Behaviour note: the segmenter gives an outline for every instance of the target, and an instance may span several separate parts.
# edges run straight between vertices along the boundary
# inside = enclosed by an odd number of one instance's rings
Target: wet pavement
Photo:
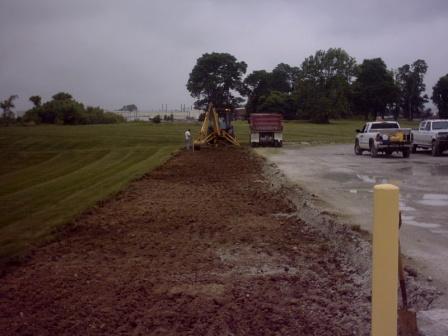
[[[329,145],[325,146],[286,146],[280,149],[263,148],[256,150],[276,164],[290,180],[298,183],[319,196],[328,204],[329,209],[345,217],[352,224],[358,224],[369,231],[372,227],[373,185],[383,183],[391,183],[400,187],[400,205],[404,224],[401,230],[401,240],[402,250],[415,264],[418,269],[420,277],[425,277],[425,281],[435,285],[443,294],[432,306],[432,308],[448,308],[448,153],[440,157],[433,157],[427,152],[420,151],[405,160],[398,153],[390,157],[371,158],[367,153],[361,156],[354,155],[352,145]]]

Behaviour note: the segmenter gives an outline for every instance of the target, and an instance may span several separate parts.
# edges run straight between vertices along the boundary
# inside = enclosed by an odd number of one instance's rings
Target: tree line
[[[286,119],[304,119],[327,124],[331,118],[344,118],[360,116],[366,119],[386,116],[401,117],[411,120],[415,118],[428,117],[433,114],[430,109],[425,109],[425,105],[429,100],[424,81],[424,77],[428,69],[427,63],[420,58],[411,64],[406,64],[396,69],[389,69],[381,58],[366,59],[360,64],[342,48],[331,48],[327,50],[319,50],[305,59],[300,66],[293,66],[283,63],[278,64],[272,71],[256,70],[245,76],[248,64],[239,61],[232,55],[225,53],[206,53],[199,58],[190,75],[187,84],[187,89],[196,100],[195,104],[196,108],[205,108],[210,102],[219,107],[232,108],[240,106],[244,103],[248,114],[258,112],[281,112]],[[448,118],[448,74],[439,79],[433,90],[431,99],[437,107],[440,118]]]
[[[29,97],[34,106],[25,113],[23,117],[16,118],[12,110],[14,107],[14,101],[19,96],[13,95],[1,102],[0,107],[4,110],[1,119],[1,124],[8,124],[15,122],[41,124],[61,124],[66,125],[89,124],[105,124],[125,122],[123,117],[115,113],[105,111],[99,107],[83,106],[85,105],[75,100],[69,93],[59,92],[52,97],[52,100],[42,103],[42,98],[37,95]]]

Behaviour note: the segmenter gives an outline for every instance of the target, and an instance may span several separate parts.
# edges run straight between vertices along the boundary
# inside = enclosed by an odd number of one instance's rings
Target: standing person
[[[187,129],[185,132],[185,148],[188,150],[190,150],[191,142],[191,134],[190,129]]]

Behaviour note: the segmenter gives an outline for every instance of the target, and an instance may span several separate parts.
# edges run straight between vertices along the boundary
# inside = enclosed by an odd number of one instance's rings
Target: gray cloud
[[[113,108],[133,102],[143,109],[157,108],[166,102],[170,108],[192,103],[185,86],[189,73],[200,55],[213,51],[229,52],[248,63],[250,71],[256,69],[270,69],[281,62],[299,66],[303,59],[318,50],[341,46],[360,62],[365,58],[382,57],[389,67],[395,68],[420,58],[425,59],[429,65],[426,81],[429,94],[436,80],[448,72],[446,33],[448,29],[448,2],[435,0],[431,1],[404,0],[400,1],[325,1],[321,0],[307,1],[280,0],[276,1],[236,1],[200,0],[194,1],[168,0],[164,1],[122,0],[0,0],[0,98],[13,94],[19,94],[18,109],[29,108],[27,97],[37,93],[48,99],[57,91],[65,90],[87,104]]]

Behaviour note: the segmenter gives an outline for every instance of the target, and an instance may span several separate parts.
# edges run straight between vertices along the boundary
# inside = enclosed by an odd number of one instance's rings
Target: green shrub
[[[154,123],[158,123],[157,124],[161,122],[161,118],[160,115],[156,115],[156,116],[152,118],[152,122]]]
[[[74,125],[79,124],[107,124],[125,122],[125,119],[120,115],[110,112],[106,112],[99,107],[89,107],[85,108],[83,104],[71,98],[71,95],[64,93],[59,93],[54,95],[52,100],[43,104],[43,105],[34,107],[26,112],[24,116],[24,121],[27,122],[54,124]]]

